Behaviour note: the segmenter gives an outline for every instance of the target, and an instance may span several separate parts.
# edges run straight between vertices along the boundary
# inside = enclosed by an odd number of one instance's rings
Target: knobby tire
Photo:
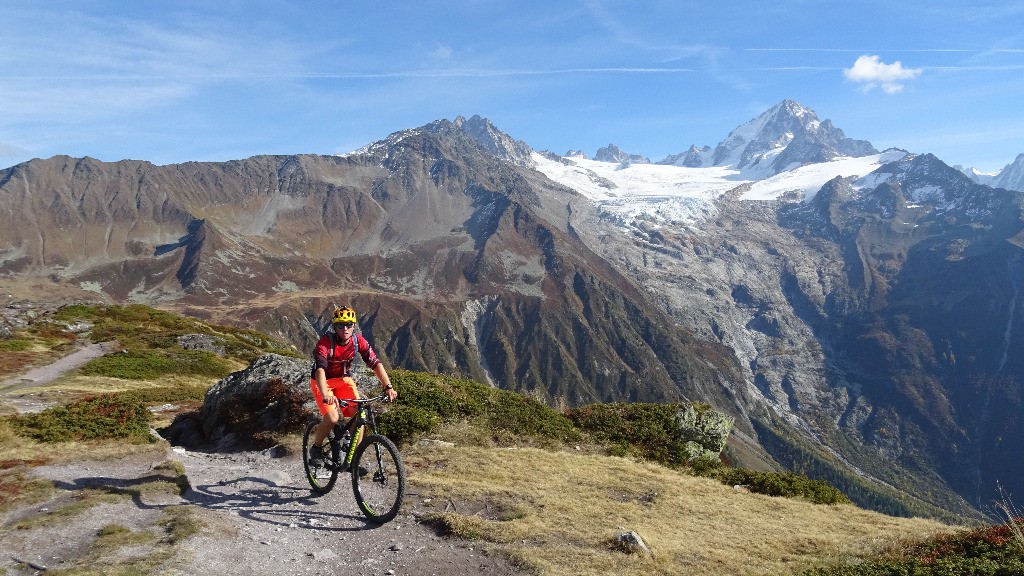
[[[395,518],[400,510],[404,496],[406,481],[406,471],[398,449],[391,440],[381,435],[375,434],[367,437],[354,454],[352,466],[352,482],[355,498],[360,509],[369,520],[378,524],[383,524]]]
[[[310,459],[310,450],[313,444],[317,427],[320,423],[315,421],[308,424],[303,435],[303,461],[306,477],[315,493],[325,494],[332,490],[339,476],[340,450],[337,443],[332,441],[328,442],[330,449],[325,452],[324,466],[316,467],[311,466]],[[333,432],[329,438],[333,437]]]

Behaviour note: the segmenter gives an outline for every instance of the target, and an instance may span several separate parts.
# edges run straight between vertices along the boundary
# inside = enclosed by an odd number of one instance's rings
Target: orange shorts
[[[335,397],[343,400],[348,399],[356,399],[360,397],[354,379],[347,376],[346,377],[330,378],[326,380],[328,388],[334,393]],[[313,394],[317,407],[322,415],[327,415],[327,411],[331,406],[323,404],[323,397],[318,386],[315,378],[311,378],[310,381]],[[350,405],[345,407],[341,408],[341,414],[347,418],[354,416],[357,410],[356,405]]]

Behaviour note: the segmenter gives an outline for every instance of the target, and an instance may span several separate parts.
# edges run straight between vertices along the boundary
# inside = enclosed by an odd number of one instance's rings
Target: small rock
[[[332,560],[337,558],[338,556],[336,552],[329,548],[325,548],[313,553],[313,558],[320,562],[324,562]]]
[[[423,439],[417,442],[417,446],[423,447],[446,448],[450,448],[455,446],[455,443],[440,440],[432,439]]]
[[[633,531],[629,531],[621,534],[616,539],[616,544],[622,548],[626,552],[631,554],[638,553],[645,555],[649,555],[650,551],[646,544],[637,532]]]

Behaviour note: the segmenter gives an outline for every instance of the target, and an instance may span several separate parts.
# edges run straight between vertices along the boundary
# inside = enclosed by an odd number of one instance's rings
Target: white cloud
[[[869,91],[877,87],[890,94],[903,90],[903,81],[910,80],[920,75],[923,69],[905,68],[899,60],[891,64],[881,62],[879,56],[867,55],[861,55],[855,62],[852,67],[844,70],[844,75],[848,80],[861,84],[863,91]]]
[[[0,142],[0,156],[16,156],[23,155],[28,153],[28,151],[21,147],[3,142]]]

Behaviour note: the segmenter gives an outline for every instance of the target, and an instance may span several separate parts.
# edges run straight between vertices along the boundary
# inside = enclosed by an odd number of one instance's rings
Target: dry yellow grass
[[[174,375],[165,377],[158,380],[130,380],[101,376],[72,374],[52,382],[17,391],[23,393],[34,393],[48,396],[54,396],[62,394],[89,395],[141,390],[165,387],[211,386],[217,382],[215,378],[192,376]],[[233,366],[232,370],[241,369]]]
[[[405,450],[412,490],[430,498],[445,521],[459,535],[479,538],[542,574],[641,574],[746,575],[783,574],[829,561],[844,561],[874,553],[903,539],[923,538],[956,529],[931,520],[896,518],[860,509],[851,505],[831,506],[748,493],[709,479],[685,475],[657,465],[610,457],[526,448],[416,447]],[[651,556],[627,555],[610,544],[623,531],[637,531],[651,549]]]

